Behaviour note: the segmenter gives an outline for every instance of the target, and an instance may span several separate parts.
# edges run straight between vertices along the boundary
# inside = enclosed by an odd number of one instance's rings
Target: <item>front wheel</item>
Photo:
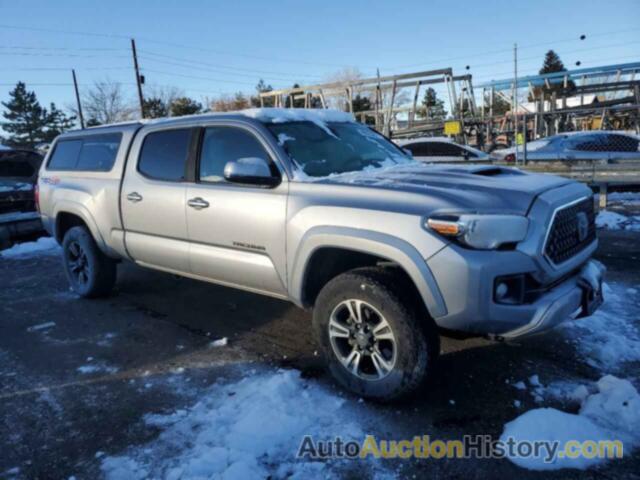
[[[364,397],[385,401],[394,400],[408,395],[424,382],[434,368],[439,351],[439,338],[432,321],[420,307],[402,275],[379,268],[361,268],[341,275],[330,281],[322,290],[317,299],[313,319],[315,333],[331,372],[340,384],[355,393]]]
[[[62,245],[63,249],[63,258],[66,275],[72,289],[82,297],[91,298],[108,295],[114,286],[116,279],[116,262],[107,256],[99,249],[89,231],[84,227],[77,226],[70,229],[65,234]]]

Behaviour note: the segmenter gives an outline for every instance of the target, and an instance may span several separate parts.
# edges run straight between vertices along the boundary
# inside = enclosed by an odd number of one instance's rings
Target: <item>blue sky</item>
[[[579,60],[582,67],[640,61],[640,0],[590,1],[586,0],[488,1],[353,1],[181,1],[32,1],[0,0],[0,100],[5,100],[12,84],[22,79],[35,91],[42,103],[65,106],[73,103],[70,69],[75,67],[82,89],[105,77],[122,83],[130,98],[136,98],[129,40],[135,36],[140,56],[140,63],[149,85],[174,86],[197,99],[238,91],[251,92],[260,77],[276,87],[324,81],[343,67],[355,67],[368,77],[379,67],[382,75],[449,67],[462,74],[468,64],[475,83],[512,76],[512,44],[518,41],[521,74],[537,73],[546,49],[555,48],[569,69]],[[578,40],[581,34],[588,36],[584,41]]]

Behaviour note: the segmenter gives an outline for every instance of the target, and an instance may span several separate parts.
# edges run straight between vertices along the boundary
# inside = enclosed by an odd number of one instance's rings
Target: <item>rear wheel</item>
[[[411,393],[427,378],[434,368],[439,349],[438,335],[432,321],[412,294],[403,276],[380,268],[362,268],[340,275],[328,283],[319,294],[314,312],[314,330],[330,370],[338,382],[353,392],[364,397],[386,401],[398,399]]]
[[[85,227],[78,226],[67,230],[63,240],[63,256],[66,275],[72,289],[78,294],[84,297],[91,298],[109,295],[115,283],[117,270],[116,262],[107,256],[99,249],[91,235]]]

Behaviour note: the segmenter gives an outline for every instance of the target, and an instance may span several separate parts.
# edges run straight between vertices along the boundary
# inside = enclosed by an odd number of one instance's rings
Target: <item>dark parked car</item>
[[[594,161],[603,163],[623,161],[640,161],[640,139],[637,135],[616,131],[582,131],[560,134],[533,141],[527,143],[527,161]],[[491,156],[496,160],[511,163],[515,162],[515,148],[495,150]],[[522,155],[522,147],[518,147],[518,154]]]
[[[38,172],[43,159],[42,155],[33,151],[11,148],[0,146],[0,247],[8,245],[11,239],[26,235],[32,234],[42,231],[42,227],[36,206],[34,189],[37,181]]]

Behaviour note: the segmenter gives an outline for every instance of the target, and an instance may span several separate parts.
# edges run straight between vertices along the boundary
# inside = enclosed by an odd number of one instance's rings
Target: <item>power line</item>
[[[174,62],[163,61],[143,55],[138,55],[147,62],[149,61],[156,62],[165,65],[169,65],[192,70],[222,74],[228,78],[233,77],[240,77],[257,79],[260,78],[269,82],[274,80],[282,82],[295,83],[297,79],[288,78],[271,76],[267,76],[260,74],[253,74],[229,72],[221,71],[216,69],[205,67],[198,67],[190,65],[176,63]],[[145,67],[142,67],[143,70],[149,70]]]
[[[187,78],[203,80],[214,82],[230,83],[237,84],[243,84],[248,85],[255,86],[255,83],[250,82],[246,82],[231,80],[218,79],[214,78],[189,75],[172,72],[159,71],[154,69],[149,69],[145,67],[141,69],[145,72],[147,72],[172,76]]]
[[[227,69],[253,73],[268,74],[281,75],[283,74],[295,77],[300,77],[317,78],[316,75],[303,74],[287,72],[281,72],[266,70],[242,68],[204,62],[196,60],[193,60],[156,53],[145,50],[139,51],[144,54],[170,59],[183,63],[186,63],[202,65],[214,67],[217,69]],[[152,59],[156,61],[160,60]]]

